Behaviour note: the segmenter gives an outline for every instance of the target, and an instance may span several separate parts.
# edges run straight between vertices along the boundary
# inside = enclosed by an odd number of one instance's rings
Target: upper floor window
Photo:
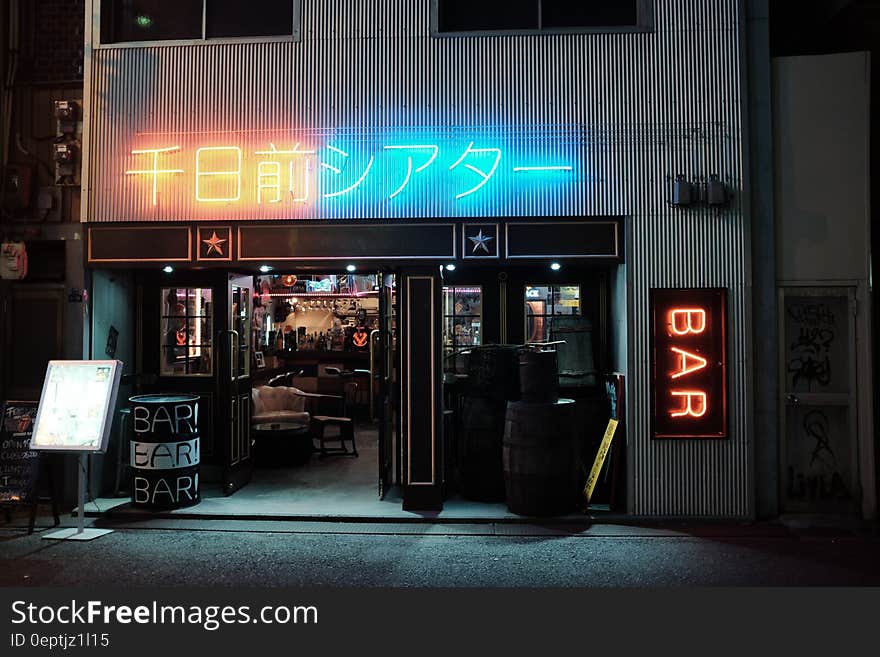
[[[298,0],[189,0],[101,0],[101,43],[107,43],[252,37],[291,36],[298,32]]]
[[[450,33],[506,31],[545,32],[617,31],[646,29],[649,21],[648,0],[592,0],[585,2],[573,2],[569,0],[435,0],[435,32],[439,34]]]

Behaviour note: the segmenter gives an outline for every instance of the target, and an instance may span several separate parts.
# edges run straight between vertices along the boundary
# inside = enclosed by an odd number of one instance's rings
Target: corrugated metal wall
[[[525,194],[458,209],[429,198],[407,205],[407,216],[551,216],[621,214],[630,218],[628,254],[631,276],[629,391],[630,509],[637,514],[743,516],[751,514],[752,475],[747,372],[748,232],[742,210],[741,19],[738,0],[655,0],[652,33],[441,38],[430,37],[430,0],[303,0],[302,42],[95,49],[92,63],[89,221],[198,219],[211,217],[195,206],[183,216],[166,213],[123,193],[122,171],[135,133],[266,130],[282,128],[367,134],[392,127],[421,126],[462,131],[497,131],[534,140],[574,140],[585,166],[578,183],[551,194]],[[730,440],[724,441],[650,441],[649,436],[649,384],[648,289],[653,286],[723,286],[729,289]],[[732,206],[721,211],[673,210],[667,204],[670,177],[675,174],[720,174],[736,193]],[[401,216],[392,207],[353,203],[323,216],[374,218]],[[238,218],[277,218],[254,210]]]

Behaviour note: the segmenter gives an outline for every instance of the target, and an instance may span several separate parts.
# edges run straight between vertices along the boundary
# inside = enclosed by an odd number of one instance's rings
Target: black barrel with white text
[[[198,429],[199,396],[184,394],[153,394],[130,397],[133,436],[130,445],[130,463],[132,470],[132,506],[154,509],[176,509],[194,505],[200,502],[199,474],[200,456],[200,437]]]

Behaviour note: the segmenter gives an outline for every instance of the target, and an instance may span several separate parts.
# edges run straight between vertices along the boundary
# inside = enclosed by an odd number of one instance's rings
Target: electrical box
[[[55,222],[61,220],[61,190],[57,187],[42,187],[38,189],[37,200],[37,210],[41,220]]]
[[[694,189],[692,183],[687,181],[683,175],[678,174],[673,182],[672,206],[689,206],[694,200]]]
[[[76,143],[71,141],[64,142],[55,142],[52,146],[53,149],[52,156],[55,163],[55,185],[79,186],[78,173],[78,148]]]
[[[8,164],[3,174],[5,179],[4,192],[4,204],[9,210],[18,211],[26,210],[30,207],[32,195],[32,190],[31,185],[33,174],[31,167],[19,164]]]
[[[56,133],[59,137],[64,136],[76,136],[82,132],[82,125],[80,120],[81,114],[81,101],[73,100],[56,100],[54,103],[54,116],[56,120]]]
[[[68,122],[76,122],[78,118],[78,109],[77,105],[74,101],[64,100],[55,101],[55,116],[59,121]]]
[[[83,129],[82,118],[82,101],[75,99],[54,100],[53,115],[56,121],[56,137],[52,147],[52,158],[55,164],[55,174],[54,185],[59,186],[68,186],[75,187],[80,185],[80,158],[81,138]],[[40,208],[45,212],[46,208]]]
[[[707,183],[707,201],[710,206],[717,206],[726,204],[727,200],[727,192],[726,187],[723,182],[719,179],[717,175],[710,175],[709,181]]]

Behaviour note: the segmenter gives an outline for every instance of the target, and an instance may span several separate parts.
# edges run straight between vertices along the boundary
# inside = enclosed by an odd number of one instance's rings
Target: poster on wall
[[[650,290],[652,375],[652,437],[657,439],[720,438],[727,437],[726,289],[722,288],[670,289]]]
[[[30,449],[30,441],[34,422],[37,412],[37,403],[29,401],[7,401],[2,406],[2,425],[0,425],[0,503],[25,503],[31,501],[35,493],[39,470],[39,453]]]
[[[38,411],[30,444],[31,449],[40,450],[78,452],[106,452],[123,362],[116,360],[96,360],[86,361],[58,360],[49,362],[40,399]]]

